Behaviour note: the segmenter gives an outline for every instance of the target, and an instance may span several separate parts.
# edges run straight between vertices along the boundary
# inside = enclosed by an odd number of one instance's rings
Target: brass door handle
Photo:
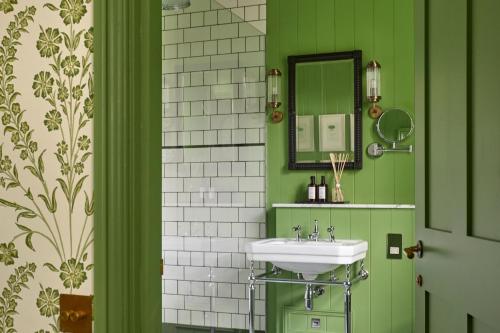
[[[61,312],[61,319],[68,321],[75,322],[82,320],[87,317],[87,315],[89,314],[84,311],[78,311],[68,310],[70,311],[65,311]]]
[[[70,333],[92,333],[92,308],[93,296],[88,296],[69,294],[61,294],[59,300],[60,311],[59,326],[60,331]]]
[[[413,259],[415,256],[416,253],[418,258],[422,258],[423,254],[423,245],[422,241],[418,241],[417,244],[417,245],[403,249],[408,259]]]

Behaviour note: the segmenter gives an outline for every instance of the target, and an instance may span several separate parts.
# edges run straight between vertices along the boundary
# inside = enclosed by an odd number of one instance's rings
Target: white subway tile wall
[[[265,23],[266,11],[265,0],[191,0],[192,6],[185,10],[163,12],[163,183],[163,258],[165,263],[163,281],[163,322],[177,324],[240,329],[248,329],[247,281],[249,266],[244,251],[245,243],[265,236]],[[256,296],[256,325],[258,330],[265,330],[265,287],[258,285]],[[262,271],[264,265],[257,265],[258,271]]]

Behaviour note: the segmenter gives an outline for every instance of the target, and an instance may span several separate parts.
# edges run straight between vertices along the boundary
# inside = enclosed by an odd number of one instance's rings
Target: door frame
[[[94,2],[95,40],[95,87],[96,109],[94,133],[95,137],[95,193],[96,201],[95,224],[95,298],[94,302],[95,333],[120,332],[161,332],[161,285],[160,270],[161,248],[161,72],[161,9],[159,1],[124,0],[102,0]]]

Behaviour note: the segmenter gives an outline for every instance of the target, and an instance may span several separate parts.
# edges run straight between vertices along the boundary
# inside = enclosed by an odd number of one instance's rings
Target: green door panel
[[[284,311],[286,333],[344,333],[344,318],[343,313],[327,312],[314,311],[312,312],[292,310],[285,308]],[[312,321],[319,321],[319,327],[312,327]]]
[[[496,0],[417,0],[416,5],[416,80],[417,148],[416,238],[422,240],[424,245],[424,256],[416,261],[416,274],[423,276],[423,286],[416,289],[416,329],[417,333],[454,332],[498,332],[498,309],[500,270],[498,255],[500,251],[500,231],[498,198],[500,194],[500,157],[497,150],[500,136],[497,126],[500,118],[494,96],[500,89],[500,70],[498,64],[500,49],[500,23],[496,17],[500,11],[500,2]]]
[[[472,330],[472,332],[477,333],[498,333],[498,327],[493,327],[479,320],[475,319],[470,316],[468,316],[468,322],[469,326]]]
[[[300,332],[304,332],[306,331],[308,327],[307,316],[302,313],[298,312],[286,312],[285,317],[287,330]]]
[[[473,84],[470,88],[471,97],[470,106],[473,111],[468,120],[474,124],[471,134],[471,151],[470,162],[473,194],[472,201],[472,218],[474,222],[471,226],[471,233],[478,237],[495,240],[500,240],[500,229],[497,223],[491,222],[498,220],[498,199],[500,195],[500,154],[492,152],[498,149],[498,144],[500,140],[500,132],[497,127],[500,122],[500,112],[493,111],[497,104],[492,97],[500,91],[500,68],[497,63],[500,49],[498,45],[499,41],[500,22],[497,17],[500,7],[498,1],[491,1],[479,0],[471,3],[471,18],[473,26],[471,33],[471,44],[469,48],[471,59],[471,68],[470,73]]]
[[[427,322],[428,328],[428,332],[464,332],[464,324],[466,324],[466,318],[453,305],[436,295],[428,293],[426,296],[427,300],[426,304],[427,304],[428,317]]]
[[[327,328],[326,332],[330,333],[331,332],[335,332],[343,333],[344,331],[344,319],[343,315],[338,315],[334,316],[330,315],[326,317],[327,321]],[[359,330],[359,326],[354,329]],[[355,315],[353,312],[352,316],[355,317]]]

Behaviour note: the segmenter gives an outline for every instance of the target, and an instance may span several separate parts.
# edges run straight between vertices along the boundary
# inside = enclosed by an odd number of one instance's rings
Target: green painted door
[[[423,240],[424,248],[423,258],[416,258],[416,274],[423,277],[423,285],[416,288],[416,331],[431,333],[481,333],[500,332],[500,216],[500,113],[498,109],[500,88],[500,19],[500,0],[416,0],[416,65],[417,165],[417,239]]]

